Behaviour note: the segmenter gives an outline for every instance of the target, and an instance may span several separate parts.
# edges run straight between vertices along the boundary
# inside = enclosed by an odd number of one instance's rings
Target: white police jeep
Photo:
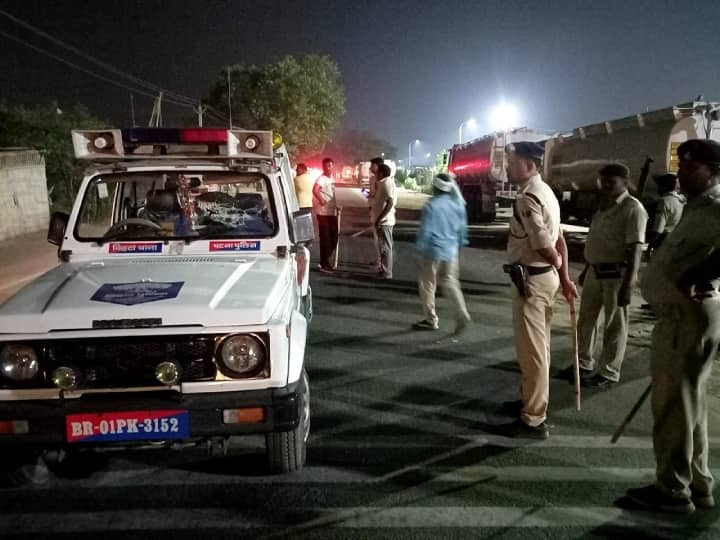
[[[280,473],[303,468],[310,423],[309,390],[305,364],[305,343],[312,307],[308,276],[309,253],[306,245],[313,237],[311,216],[298,211],[287,153],[269,131],[152,128],[72,132],[76,157],[92,161],[70,215],[54,213],[47,240],[58,245],[60,264],[27,286],[0,307],[0,453],[26,457],[42,451],[92,447],[161,446],[179,447],[204,443],[215,452],[224,452],[230,436],[264,432],[270,471]]]

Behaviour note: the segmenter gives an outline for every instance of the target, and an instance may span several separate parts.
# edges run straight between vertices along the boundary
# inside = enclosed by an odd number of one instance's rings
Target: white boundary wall
[[[44,159],[41,153],[35,150],[27,149],[0,149],[0,241],[47,228],[49,219],[49,204]]]

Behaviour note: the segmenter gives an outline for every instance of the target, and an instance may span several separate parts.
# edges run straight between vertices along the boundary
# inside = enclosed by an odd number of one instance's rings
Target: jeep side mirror
[[[48,229],[47,240],[50,243],[59,246],[62,244],[69,219],[69,215],[63,212],[53,212],[51,215]]]
[[[292,236],[293,241],[297,244],[310,242],[314,239],[315,235],[313,224],[312,214],[304,210],[300,210],[293,213],[292,226],[293,227]]]

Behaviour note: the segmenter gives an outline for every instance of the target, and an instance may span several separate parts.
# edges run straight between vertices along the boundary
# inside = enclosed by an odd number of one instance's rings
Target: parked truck
[[[510,143],[522,141],[541,141],[548,138],[547,132],[526,128],[519,128],[511,130],[493,133],[465,143],[454,145],[450,151],[448,170],[456,175],[456,179],[467,205],[468,218],[470,222],[488,222],[495,219],[498,194],[507,191],[507,186],[505,146]]]
[[[560,202],[563,221],[572,218],[585,221],[589,219],[597,208],[598,198],[597,171],[607,162],[618,162],[627,166],[631,173],[631,191],[650,207],[657,197],[654,182],[647,182],[648,178],[657,175],[677,172],[678,161],[677,148],[684,141],[695,138],[720,140],[720,103],[695,101],[688,103],[577,128],[568,133],[553,136],[546,140],[543,177],[553,189]]]

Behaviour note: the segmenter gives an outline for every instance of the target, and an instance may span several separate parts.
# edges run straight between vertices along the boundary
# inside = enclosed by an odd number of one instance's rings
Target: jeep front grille
[[[214,380],[217,370],[213,358],[215,342],[214,336],[149,336],[133,338],[126,337],[119,339],[114,338],[48,341],[38,350],[41,354],[41,373],[33,380],[21,384],[2,379],[2,387],[8,388],[29,387],[53,387],[52,374],[57,367],[66,366],[76,368],[81,374],[80,388],[144,387],[154,385],[161,386],[154,374],[156,366],[162,361],[175,361],[181,366],[181,382]]]

